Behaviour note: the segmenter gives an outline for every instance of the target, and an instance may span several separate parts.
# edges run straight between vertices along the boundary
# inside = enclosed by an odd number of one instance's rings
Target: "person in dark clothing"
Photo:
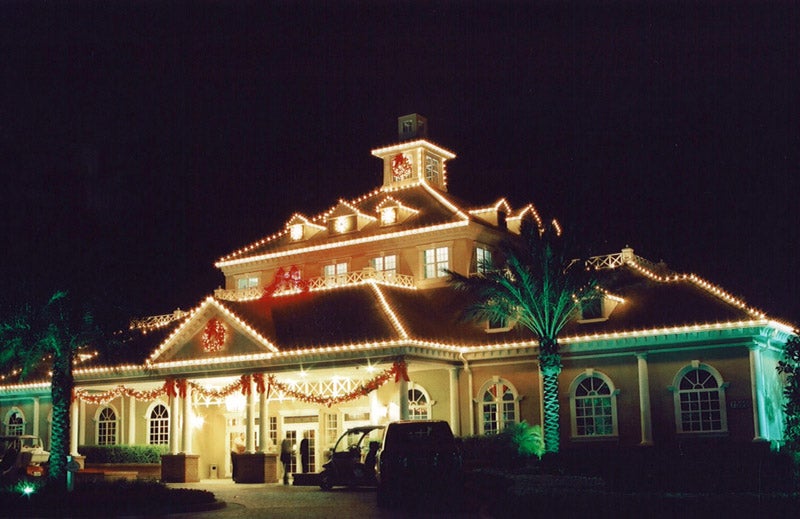
[[[309,442],[308,438],[303,438],[300,443],[300,450],[302,469],[302,473],[309,473],[310,452],[309,447]]]
[[[289,474],[290,466],[294,450],[294,445],[292,441],[287,437],[281,442],[281,450],[280,459],[282,463],[284,468],[283,481],[286,486],[289,482]]]

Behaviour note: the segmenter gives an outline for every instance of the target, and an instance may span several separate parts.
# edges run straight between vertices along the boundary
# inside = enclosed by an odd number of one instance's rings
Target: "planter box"
[[[133,471],[137,473],[137,479],[144,479],[161,480],[161,465],[149,463],[87,463],[84,468],[91,469],[95,469],[103,471]]]
[[[176,483],[199,482],[199,455],[185,454],[168,454],[161,456],[161,481],[171,483]]]
[[[261,453],[238,453],[232,452],[231,457],[233,473],[233,481],[237,483],[273,483],[277,482],[277,457],[275,454]]]

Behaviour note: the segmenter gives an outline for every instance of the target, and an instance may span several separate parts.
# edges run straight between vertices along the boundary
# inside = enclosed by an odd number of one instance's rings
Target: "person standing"
[[[283,465],[284,470],[283,479],[284,485],[289,485],[289,474],[291,462],[294,451],[294,445],[291,439],[287,436],[281,443],[281,450],[280,459]]]
[[[304,437],[300,443],[300,450],[302,469],[302,473],[308,473],[309,471],[310,454],[309,445],[309,439]]]

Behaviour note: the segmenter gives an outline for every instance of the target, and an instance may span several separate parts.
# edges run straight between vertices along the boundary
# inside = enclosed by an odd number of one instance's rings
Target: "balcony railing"
[[[373,282],[385,285],[412,289],[416,287],[413,276],[401,274],[391,271],[380,271],[370,268],[332,276],[321,276],[308,279],[307,284],[309,290],[314,291],[361,284],[369,282]],[[257,299],[263,296],[264,292],[262,287],[243,289],[216,289],[214,295],[217,299],[233,301],[243,301]],[[293,287],[276,291],[275,295],[297,291]]]

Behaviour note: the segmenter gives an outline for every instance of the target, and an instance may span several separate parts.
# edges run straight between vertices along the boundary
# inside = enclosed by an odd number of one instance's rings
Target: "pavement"
[[[405,506],[395,510],[378,509],[374,488],[335,488],[330,491],[323,491],[319,487],[286,485],[281,483],[255,484],[236,484],[230,479],[208,479],[195,483],[172,483],[167,486],[174,488],[187,488],[207,490],[213,493],[218,501],[216,509],[175,514],[171,514],[170,518],[233,519],[248,519],[278,517],[283,519],[304,518],[374,518],[383,519],[416,518],[449,518],[468,519],[484,517],[473,507],[465,506],[464,510],[456,512],[446,510],[426,511],[426,503],[411,496]]]

